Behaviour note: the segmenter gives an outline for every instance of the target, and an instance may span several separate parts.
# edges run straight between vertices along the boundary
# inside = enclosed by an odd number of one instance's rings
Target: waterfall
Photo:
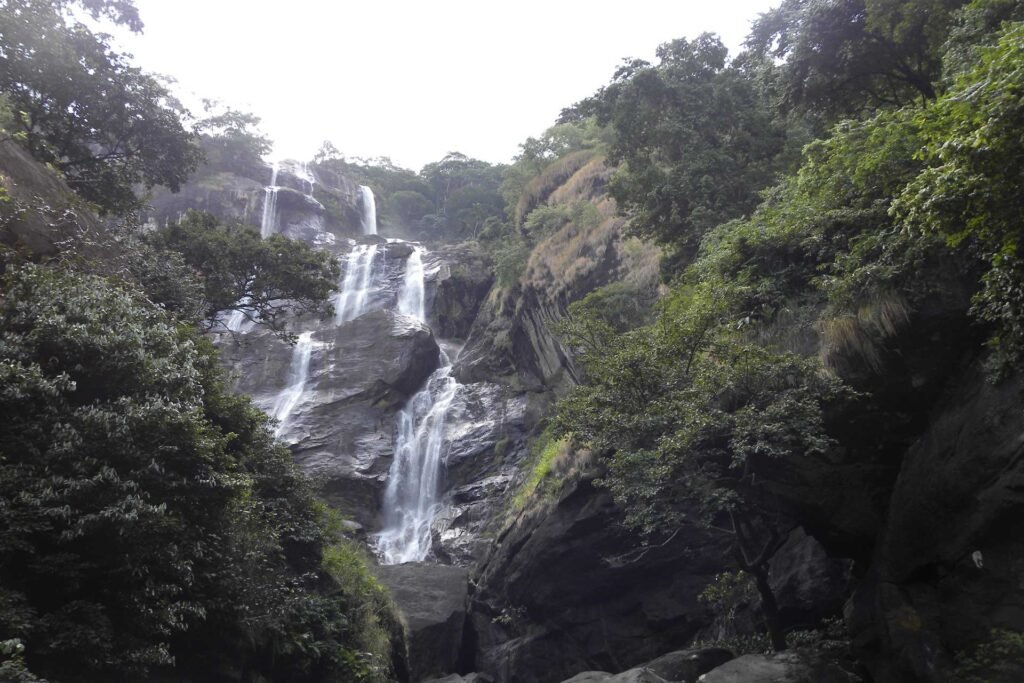
[[[438,507],[443,466],[442,451],[447,413],[459,385],[451,375],[451,364],[446,354],[442,351],[440,368],[431,375],[426,384],[408,403],[399,414],[395,445],[395,455],[390,469],[384,501],[385,526],[377,538],[377,546],[386,565],[427,559],[431,544],[430,527]]]
[[[377,231],[376,208],[374,195],[371,189],[366,186],[359,186],[362,209],[362,230],[364,235],[376,235]]]
[[[374,283],[373,278],[375,261],[378,251],[377,245],[359,245],[352,249],[346,257],[344,262],[342,280],[335,306],[335,319],[337,325],[354,319],[365,312],[367,300]]]
[[[272,166],[270,185],[265,188],[265,192],[263,210],[261,224],[261,237],[266,238],[276,232],[276,212],[277,196],[279,188],[277,184],[278,166],[275,161]]]
[[[228,318],[225,324],[228,331],[233,332],[239,332],[246,319],[244,311],[239,310],[234,310]]]
[[[309,367],[313,344],[312,339],[312,332],[304,332],[299,336],[293,351],[286,385],[277,396],[271,411],[271,416],[279,422],[278,426],[275,431],[275,436],[279,436],[284,429],[293,410],[303,395],[308,375]]]
[[[425,321],[424,288],[424,269],[422,259],[422,250],[416,247],[407,259],[405,267],[405,277],[398,301],[398,312],[415,318],[421,321]]]

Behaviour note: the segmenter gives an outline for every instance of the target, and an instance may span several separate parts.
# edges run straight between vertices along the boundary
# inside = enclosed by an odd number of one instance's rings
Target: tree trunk
[[[778,652],[785,651],[787,647],[784,630],[782,626],[777,603],[769,582],[767,565],[762,564],[749,569],[754,578],[761,600],[761,606],[769,636],[774,650]]]

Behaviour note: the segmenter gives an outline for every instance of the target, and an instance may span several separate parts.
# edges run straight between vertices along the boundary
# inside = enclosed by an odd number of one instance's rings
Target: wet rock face
[[[386,310],[376,310],[338,327],[328,323],[314,330],[308,377],[302,394],[279,436],[291,445],[297,461],[311,474],[323,478],[327,498],[362,525],[373,526],[379,511],[380,501],[393,451],[394,416],[398,409],[438,365],[439,349],[429,329],[421,323]],[[281,390],[286,387],[294,349],[267,333],[255,331],[221,346],[225,361],[239,370],[236,390],[251,394],[259,406],[271,412]]]

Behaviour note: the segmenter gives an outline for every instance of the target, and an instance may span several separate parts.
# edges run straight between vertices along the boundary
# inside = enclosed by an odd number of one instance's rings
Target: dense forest
[[[1021,364],[1024,328],[1024,4],[1010,0],[783,0],[756,20],[738,56],[710,33],[661,45],[654,62],[626,59],[602,89],[568,107],[506,166],[451,153],[415,172],[381,159],[350,159],[327,141],[309,164],[312,173],[338,182],[310,185],[308,198],[339,225],[352,220],[339,180],[372,188],[381,234],[475,250],[493,280],[466,344],[475,354],[461,374],[485,376],[534,400],[518,474],[486,532],[501,541],[590,489],[610,496],[632,548],[614,559],[627,567],[687,536],[712,549],[721,565],[694,596],[710,615],[698,643],[744,653],[812,652],[851,676],[777,680],[1018,681],[1024,676]],[[0,681],[409,681],[408,627],[373,571],[373,552],[276,436],[274,422],[234,388],[216,342],[234,311],[289,345],[299,318],[331,317],[342,269],[329,251],[204,209],[194,193],[232,189],[232,177],[261,174],[270,145],[257,116],[211,102],[202,114],[186,111],[162,82],[118,53],[96,22],[144,30],[132,0],[0,0]],[[772,563],[798,527],[849,569],[846,592],[813,623],[795,623],[779,596]],[[508,593],[486,618],[509,639],[531,633],[540,609],[514,604]],[[525,369],[522,348],[549,334],[552,362]],[[499,571],[492,554],[475,576],[482,597]],[[485,669],[479,658],[453,674]]]

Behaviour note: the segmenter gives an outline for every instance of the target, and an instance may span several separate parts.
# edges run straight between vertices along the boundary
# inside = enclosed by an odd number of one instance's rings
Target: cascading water
[[[399,293],[398,306],[398,312],[415,318],[421,321],[425,320],[425,302],[424,268],[422,258],[422,250],[416,246],[406,261],[403,285]]]
[[[375,262],[378,251],[378,245],[359,245],[352,249],[345,259],[341,284],[335,307],[335,320],[337,325],[354,319],[365,312],[368,297],[375,284],[373,279]]]
[[[362,217],[361,221],[363,234],[368,235],[377,235],[377,229],[376,208],[374,195],[371,189],[366,186],[360,186],[360,200],[362,208]]]
[[[384,501],[385,528],[377,536],[377,546],[386,565],[427,559],[431,545],[430,527],[439,505],[445,427],[448,410],[459,385],[451,375],[452,368],[447,355],[442,351],[440,368],[431,375],[426,384],[399,413],[395,445],[395,455],[390,470]]]
[[[279,188],[277,184],[278,167],[275,162],[272,166],[270,185],[265,188],[263,211],[261,223],[261,236],[265,239],[276,232],[276,214],[277,196]]]
[[[279,423],[275,431],[275,436],[279,436],[287,425],[289,417],[303,395],[308,377],[309,368],[313,345],[312,338],[312,332],[301,333],[293,350],[287,383],[276,398],[270,413]]]

